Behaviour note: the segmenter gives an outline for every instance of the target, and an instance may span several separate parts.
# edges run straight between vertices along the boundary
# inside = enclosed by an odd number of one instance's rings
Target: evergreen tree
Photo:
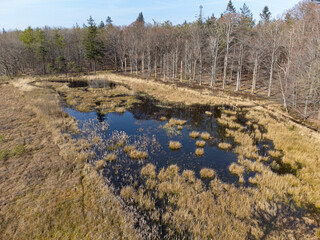
[[[101,21],[98,28],[100,29],[104,29],[105,27],[105,25],[103,21]]]
[[[96,72],[96,64],[104,55],[103,49],[104,50],[103,44],[98,38],[98,29],[94,21],[91,16],[88,20],[87,34],[84,42],[85,48],[85,57],[89,60],[93,62],[93,67],[95,74]]]
[[[32,50],[32,47],[35,41],[34,31],[30,26],[22,32],[20,36],[20,41],[30,50]]]
[[[253,28],[255,24],[253,19],[253,15],[247,5],[244,3],[242,8],[240,8],[240,12],[242,16],[242,18],[243,24],[247,25],[249,28]]]
[[[261,22],[270,22],[271,15],[271,11],[270,13],[268,6],[265,6],[261,14],[260,13]]]
[[[229,0],[226,10],[226,13],[236,13],[236,10],[231,0]]]
[[[47,73],[46,72],[45,61],[45,59],[48,52],[46,44],[47,46],[47,44],[44,32],[42,29],[38,28],[37,28],[35,32],[35,38],[36,48],[36,52],[39,62],[40,60],[43,64],[43,74]]]
[[[140,12],[136,20],[136,22],[143,23],[144,25],[145,22],[144,17],[142,12]]]
[[[106,25],[108,26],[112,25],[112,21],[113,22],[110,16],[108,16],[106,20]]]

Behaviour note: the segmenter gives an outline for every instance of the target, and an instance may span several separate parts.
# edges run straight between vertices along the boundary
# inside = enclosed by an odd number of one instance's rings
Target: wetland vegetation
[[[276,239],[292,234],[296,236],[316,236],[317,232],[318,194],[315,175],[317,165],[309,158],[318,159],[319,151],[314,136],[305,133],[310,131],[269,110],[256,105],[248,106],[246,100],[239,104],[222,105],[217,96],[198,95],[198,91],[190,91],[188,97],[201,96],[212,103],[199,106],[200,99],[191,98],[193,104],[186,104],[183,98],[178,101],[173,101],[168,97],[166,103],[157,99],[169,87],[164,84],[146,82],[138,79],[129,79],[119,80],[118,76],[110,74],[76,79],[87,83],[71,87],[72,80],[60,80],[34,79],[31,84],[40,88],[53,90],[59,94],[61,107],[77,124],[78,130],[71,134],[74,140],[87,142],[82,144],[88,153],[87,163],[112,185],[113,194],[121,197],[125,211],[133,212],[135,219],[148,225],[148,231],[144,232],[137,226],[143,236],[158,238],[182,238],[205,239],[212,238],[218,235],[225,239],[233,238],[240,239]],[[94,81],[105,82],[102,87],[94,88],[88,87]],[[170,97],[176,98],[172,92],[178,93],[188,91],[180,88],[168,91]],[[301,146],[301,137],[307,142]],[[121,107],[124,111],[116,111]]]

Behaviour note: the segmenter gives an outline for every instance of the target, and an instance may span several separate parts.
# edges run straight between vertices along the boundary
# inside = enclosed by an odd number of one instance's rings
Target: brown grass
[[[181,147],[181,143],[177,141],[170,141],[169,144],[169,148],[172,150],[179,150]]]
[[[107,154],[105,157],[105,160],[108,162],[113,162],[117,160],[117,155],[113,153],[109,153],[111,154]]]
[[[201,138],[204,140],[209,140],[211,137],[209,133],[208,132],[205,132],[201,133]]]
[[[218,147],[223,150],[230,150],[232,147],[232,145],[228,143],[224,142],[222,142],[218,144]]]
[[[195,151],[195,155],[198,156],[203,156],[204,154],[204,149],[202,148],[197,148]]]
[[[216,174],[214,170],[212,169],[207,168],[203,168],[202,170],[201,168],[200,174],[201,178],[205,178],[212,179],[215,175]]]
[[[193,131],[189,133],[189,135],[190,137],[195,139],[199,137],[200,133],[196,131]]]
[[[200,148],[204,148],[206,144],[206,142],[204,141],[196,141],[196,146]]]
[[[132,159],[143,160],[147,158],[148,157],[148,153],[143,151],[133,150],[129,152],[129,157]]]

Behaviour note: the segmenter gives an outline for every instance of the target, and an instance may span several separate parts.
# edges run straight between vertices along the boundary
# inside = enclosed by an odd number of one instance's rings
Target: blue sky
[[[0,0],[0,29],[24,29],[28,26],[37,27],[47,26],[64,27],[71,27],[77,22],[81,27],[91,15],[98,23],[110,16],[116,25],[127,25],[133,22],[137,17],[139,12],[142,11],[147,22],[152,22],[153,19],[159,22],[170,20],[175,24],[184,22],[184,20],[193,21],[199,13],[199,6],[203,5],[203,17],[211,16],[213,12],[217,16],[226,9],[228,0],[175,0],[151,0],[147,1],[139,0],[46,0]],[[267,1],[251,0],[232,0],[238,11],[245,2],[254,14],[254,18],[259,19],[259,14],[265,5],[268,5],[273,17],[279,16],[286,10],[294,6],[300,0],[271,0]]]

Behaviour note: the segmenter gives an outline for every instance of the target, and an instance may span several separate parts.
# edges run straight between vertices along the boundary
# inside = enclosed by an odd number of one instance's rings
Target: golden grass
[[[178,130],[182,130],[184,128],[180,125],[178,125],[177,128]]]
[[[204,141],[196,141],[196,146],[200,148],[204,148],[206,144],[206,142]]]
[[[148,157],[148,153],[143,151],[133,150],[129,152],[129,157],[132,159],[143,160],[147,158]]]
[[[102,169],[106,167],[106,160],[100,160],[95,163],[95,168],[97,171]]]
[[[2,191],[0,195],[2,204],[0,210],[1,219],[0,224],[0,239],[85,239],[89,237],[95,239],[104,239],[111,236],[116,239],[126,238],[131,239],[138,239],[138,235],[134,227],[133,215],[124,209],[119,201],[105,184],[104,180],[96,171],[95,166],[85,163],[91,155],[87,150],[87,143],[73,140],[67,132],[72,132],[76,130],[74,120],[65,116],[60,109],[58,95],[49,90],[35,88],[21,87],[20,90],[29,90],[22,94],[9,85],[0,89],[3,98],[0,118],[1,126],[14,123],[19,124],[7,129],[4,136],[19,134],[14,138],[6,138],[5,144],[9,144],[16,139],[29,139],[24,146],[28,151],[23,152],[18,149],[15,155],[8,159],[5,164],[11,171],[1,172],[4,181],[0,183]],[[10,195],[6,194],[7,189],[10,189]],[[19,110],[12,106],[21,106]],[[3,169],[3,165],[0,161],[0,169]],[[15,117],[12,121],[10,116]]]
[[[113,162],[117,160],[117,155],[113,153],[109,153],[111,154],[107,154],[105,157],[105,160],[108,162]]]
[[[223,150],[230,150],[232,147],[233,146],[229,143],[224,142],[220,142],[218,145],[219,148]]]
[[[181,143],[177,141],[170,141],[169,144],[169,148],[172,150],[179,150],[181,147]]]
[[[204,154],[204,149],[202,148],[196,148],[195,153],[196,156],[203,156]]]
[[[281,152],[276,150],[269,150],[268,152],[270,156],[274,158],[278,158],[282,156]]]
[[[165,116],[161,116],[160,119],[160,121],[166,121],[167,119]]]
[[[193,131],[189,133],[189,135],[190,137],[195,139],[199,137],[200,133],[196,131]]]
[[[208,132],[205,132],[201,133],[201,138],[204,140],[209,140],[211,137],[209,133]]]
[[[135,147],[137,146],[131,145],[126,145],[126,147],[125,145],[123,149],[125,153],[129,153],[137,148]]]
[[[209,116],[213,115],[213,113],[209,111],[205,111],[205,114]]]
[[[215,174],[216,174],[214,170],[212,169],[207,168],[203,168],[202,170],[201,168],[200,174],[201,178],[205,178],[210,179],[214,178]]]
[[[229,171],[233,174],[238,175],[240,177],[244,174],[245,170],[245,167],[237,164],[236,163],[232,163],[229,167]]]
[[[148,164],[144,167],[141,170],[141,176],[146,177],[153,179],[157,178],[156,177],[156,167],[152,164],[148,163],[150,164]]]

